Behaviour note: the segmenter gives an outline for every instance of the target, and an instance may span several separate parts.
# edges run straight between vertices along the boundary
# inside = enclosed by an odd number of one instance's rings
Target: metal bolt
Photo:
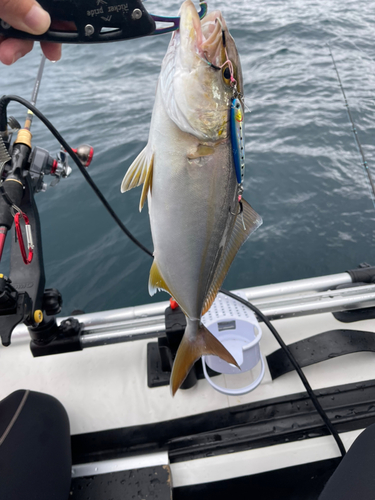
[[[1,20],[1,27],[4,29],[9,29],[11,26],[3,20]]]
[[[131,15],[131,16],[133,20],[137,20],[141,18],[142,16],[142,11],[140,9],[136,8],[137,9],[134,9]]]
[[[95,31],[94,27],[90,24],[87,24],[85,27],[85,35],[88,36],[92,36]]]

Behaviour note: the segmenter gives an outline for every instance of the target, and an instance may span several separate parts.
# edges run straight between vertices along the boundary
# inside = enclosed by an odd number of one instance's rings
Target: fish
[[[147,145],[130,166],[121,184],[121,192],[143,185],[139,207],[141,211],[147,198],[154,251],[154,259],[150,272],[148,289],[151,296],[159,290],[167,291],[185,313],[187,325],[173,364],[170,383],[172,395],[176,393],[196,361],[203,355],[213,354],[234,365],[239,366],[233,356],[201,323],[201,318],[210,308],[239,249],[253,231],[262,223],[262,219],[242,197],[244,168],[243,81],[241,65],[236,46],[220,11],[212,11],[201,20],[192,1],[187,0],[181,5],[179,29],[173,33],[160,71]]]

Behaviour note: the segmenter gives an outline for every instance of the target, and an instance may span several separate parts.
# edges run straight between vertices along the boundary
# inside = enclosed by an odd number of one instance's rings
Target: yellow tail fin
[[[190,370],[196,361],[203,355],[214,355],[218,356],[225,361],[239,367],[236,361],[226,348],[201,324],[197,321],[188,320],[187,326],[182,340],[177,352],[173,366],[170,381],[172,395],[173,397],[186,378]]]

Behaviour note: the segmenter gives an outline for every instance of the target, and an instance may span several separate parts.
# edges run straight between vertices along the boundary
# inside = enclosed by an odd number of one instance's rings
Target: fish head
[[[195,135],[200,141],[217,142],[226,139],[229,135],[229,114],[233,98],[242,94],[243,81],[240,60],[234,40],[230,34],[225,21],[220,11],[212,11],[201,21],[194,5],[191,0],[186,0],[182,5],[180,11],[180,28],[172,36],[169,48],[163,63],[160,79],[165,107],[169,116],[181,130]]]

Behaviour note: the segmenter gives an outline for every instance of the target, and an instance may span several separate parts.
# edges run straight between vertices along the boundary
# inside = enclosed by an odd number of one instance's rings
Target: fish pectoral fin
[[[125,192],[144,183],[146,179],[150,176],[149,171],[153,166],[153,158],[154,156],[148,144],[136,158],[131,165],[128,170],[122,182],[121,187],[121,192]]]
[[[212,304],[227,274],[237,252],[253,231],[254,232],[262,223],[262,217],[242,198],[242,213],[236,216],[236,220],[231,234],[224,248],[208,292],[206,296],[202,311],[202,315],[208,311]]]
[[[143,207],[149,191],[152,193],[152,189],[153,169],[153,160],[154,156],[152,156],[151,162],[149,165],[143,185],[139,206],[139,211],[141,212]]]
[[[215,336],[210,333],[204,325],[200,324],[196,332],[197,323],[188,321],[186,329],[175,358],[172,370],[170,382],[172,395],[173,396],[185,380],[195,362],[203,355],[214,355],[218,356],[225,361],[240,368],[234,358]]]
[[[170,294],[172,296],[173,296],[168,286],[164,280],[160,272],[157,264],[155,260],[154,261],[152,265],[150,271],[148,289],[150,296],[152,296],[159,290],[163,290]]]
[[[188,154],[187,157],[190,160],[197,159],[204,156],[209,156],[213,154],[214,154],[215,150],[213,147],[201,144],[199,144],[196,149]]]

